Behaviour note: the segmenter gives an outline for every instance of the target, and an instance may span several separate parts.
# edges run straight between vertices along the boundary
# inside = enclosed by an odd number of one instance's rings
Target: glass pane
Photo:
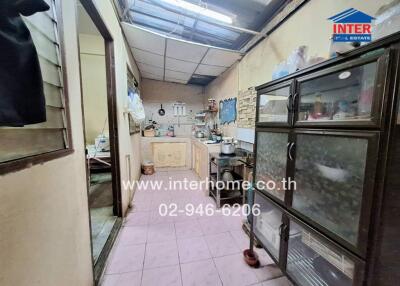
[[[287,265],[287,272],[299,285],[326,286],[351,286],[353,283],[355,263],[351,259],[328,244],[325,243],[314,234],[306,230],[292,221],[290,223],[290,232],[288,248]]]
[[[288,133],[259,132],[257,140],[257,148],[256,171],[256,187],[261,190],[261,189],[269,193],[284,202],[285,191],[284,180],[286,176],[287,145],[288,141]]]
[[[290,87],[289,86],[279,89],[260,95],[259,110],[259,115],[258,122],[288,122],[288,99],[290,95]]]
[[[29,156],[36,155],[52,151],[60,150],[65,148],[64,137],[64,130],[29,129],[21,128],[0,128],[0,162],[4,162]]]
[[[371,109],[373,100],[375,79],[377,71],[377,63],[373,62],[365,65],[352,68],[301,83],[300,88],[299,121],[332,120],[339,121],[344,120],[371,120],[373,116]]]
[[[51,84],[55,86],[62,87],[61,82],[60,75],[61,77],[60,69],[59,67],[55,65],[50,62],[39,57],[39,59],[43,80],[46,84],[47,83]]]
[[[56,42],[55,27],[53,20],[48,14],[44,13],[37,13],[33,15],[28,17],[24,17],[25,22],[26,22],[28,27],[31,31],[35,29],[40,32],[51,40],[55,42]]]
[[[64,110],[61,108],[57,108],[49,106],[46,106],[46,122],[41,123],[37,124],[28,125],[24,128],[35,129],[42,129],[46,128],[55,129],[60,129],[66,127],[63,114]]]
[[[255,193],[255,204],[259,204],[261,212],[259,216],[254,216],[254,231],[258,239],[260,239],[265,248],[267,248],[276,259],[280,258],[279,257],[280,241],[280,227],[282,223],[282,212],[274,206],[259,194]]]
[[[313,220],[354,245],[357,245],[360,213],[361,208],[368,143],[368,139],[329,136],[305,135],[297,135],[295,183],[296,187],[293,193],[293,208],[299,211]]]
[[[34,29],[31,30],[31,35],[37,51],[40,56],[48,60],[54,64],[59,66],[59,63],[57,51],[57,46],[40,32]]]
[[[50,84],[44,83],[43,85],[46,102],[46,105],[56,107],[63,107],[62,98],[62,89],[58,87],[54,86]]]

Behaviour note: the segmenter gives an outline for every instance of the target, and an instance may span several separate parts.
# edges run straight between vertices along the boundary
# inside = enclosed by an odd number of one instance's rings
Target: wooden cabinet
[[[197,139],[193,139],[192,144],[192,168],[195,172],[202,180],[206,180],[207,176],[208,178],[210,173],[209,168],[210,153],[219,152],[220,150],[220,144],[205,144],[201,142]]]
[[[186,166],[186,153],[187,143],[153,143],[152,148],[155,167],[182,167]]]
[[[397,285],[400,280],[398,246],[400,211],[400,181],[398,173],[400,162],[400,126],[398,122],[400,107],[398,76],[400,69],[400,33],[396,37],[355,50],[345,56],[337,58],[258,87],[255,157],[255,202],[261,205],[261,214],[253,220],[255,235],[283,271],[295,285],[366,286],[382,286]],[[259,181],[274,182],[275,188],[265,190],[258,188]],[[280,183],[292,179],[296,184],[288,184],[283,190]]]
[[[200,178],[204,180],[207,178],[208,174],[208,160],[209,154],[208,149],[206,145],[197,141],[193,141],[192,156],[193,160],[192,163],[192,167],[195,172]]]

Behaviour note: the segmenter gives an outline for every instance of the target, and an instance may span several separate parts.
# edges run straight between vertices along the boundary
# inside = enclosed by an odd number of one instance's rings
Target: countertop
[[[167,136],[163,136],[155,137],[157,136],[151,137],[147,137],[141,136],[142,140],[146,141],[157,142],[181,142],[189,140],[200,143],[203,145],[208,146],[220,146],[220,143],[207,143],[205,142],[209,140],[206,138],[199,138],[192,136],[177,136],[173,137]]]
[[[248,154],[251,154],[252,152],[246,150],[241,148],[236,148],[235,153],[234,155],[226,155],[219,153],[214,152],[210,154],[210,157],[213,158],[218,161],[219,160],[228,160],[239,161],[249,167],[253,167],[253,163],[248,162],[247,158]]]
[[[209,140],[206,138],[198,138],[193,136],[191,137],[192,139],[193,140],[207,146],[210,145],[218,146],[221,144],[219,143],[207,143],[205,142]]]
[[[159,137],[141,137],[142,141],[149,142],[186,142],[192,138],[180,136],[175,137],[165,136],[161,136]]]
[[[235,150],[235,154],[231,155],[226,155],[219,153],[211,153],[210,156],[218,160],[228,159],[233,160],[245,159],[247,155],[247,152],[243,151],[239,148],[238,148]]]

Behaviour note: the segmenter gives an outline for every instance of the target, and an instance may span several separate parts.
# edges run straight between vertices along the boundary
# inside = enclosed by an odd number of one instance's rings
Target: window
[[[140,95],[140,92],[137,86],[138,85],[136,80],[132,72],[131,72],[128,67],[127,79],[128,77],[128,91],[130,90],[138,92]],[[130,114],[129,117],[129,131],[131,135],[138,133],[140,133],[141,129],[141,124],[138,122],[134,121],[134,120]]]
[[[63,73],[61,51],[61,44],[58,26],[59,4],[60,0],[45,0],[50,7],[50,10],[41,13],[37,13],[29,17],[24,17],[24,21],[29,29],[39,57],[46,101],[46,109],[47,121],[39,124],[27,125],[23,127],[4,127],[0,128],[0,173],[4,173],[11,170],[23,168],[27,165],[46,161],[67,154],[71,152],[71,138],[68,130],[69,120],[67,105],[66,90],[63,85]]]

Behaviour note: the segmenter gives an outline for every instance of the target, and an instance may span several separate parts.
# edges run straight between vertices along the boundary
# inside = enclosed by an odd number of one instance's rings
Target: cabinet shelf
[[[302,252],[299,250],[293,250],[291,254],[288,255],[288,260],[292,267],[293,275],[298,277],[303,280],[308,281],[309,285],[318,286],[330,286],[322,279],[321,279],[314,269],[313,262],[313,258],[304,258]]]

